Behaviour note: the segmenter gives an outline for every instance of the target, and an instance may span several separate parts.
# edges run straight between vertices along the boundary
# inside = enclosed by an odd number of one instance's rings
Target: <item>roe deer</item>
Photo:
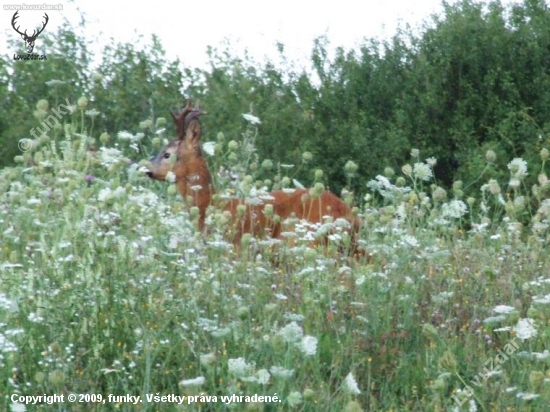
[[[237,245],[245,232],[255,236],[267,235],[278,239],[281,235],[282,229],[281,224],[285,219],[293,216],[311,223],[322,223],[325,216],[344,219],[350,224],[350,234],[352,239],[351,252],[362,255],[363,251],[358,251],[355,239],[360,228],[360,222],[345,202],[326,189],[317,197],[311,197],[308,189],[297,189],[289,193],[281,190],[274,191],[259,205],[246,204],[244,199],[219,200],[227,203],[219,205],[225,211],[230,213],[234,231],[232,241]],[[196,206],[199,211],[198,225],[201,231],[204,227],[207,207],[212,204],[215,189],[212,183],[212,179],[206,160],[203,156],[200,145],[202,130],[198,117],[205,113],[199,109],[198,104],[192,110],[190,101],[179,115],[171,114],[177,129],[177,139],[169,143],[158,155],[151,159],[147,174],[152,179],[165,180],[169,171],[174,173],[178,190],[187,206]],[[265,205],[272,205],[273,215],[264,213]]]

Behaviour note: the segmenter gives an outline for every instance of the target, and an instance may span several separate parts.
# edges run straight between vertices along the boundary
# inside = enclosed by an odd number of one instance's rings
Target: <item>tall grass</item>
[[[327,251],[308,248],[310,232],[333,228],[335,244],[345,237],[332,222],[313,228],[298,225],[296,233],[285,233],[293,242],[244,238],[240,253],[222,237],[227,216],[216,210],[209,211],[209,233],[198,233],[194,212],[185,210],[174,185],[149,181],[131,158],[137,158],[140,138],[156,138],[159,145],[166,136],[163,119],[142,123],[143,134],[119,133],[116,138],[103,133],[97,143],[89,134],[95,112],[86,110],[82,100],[65,122],[28,146],[32,149],[17,157],[18,166],[0,171],[0,239],[0,409],[25,410],[11,395],[93,394],[142,396],[139,404],[115,402],[28,405],[26,410],[53,411],[78,410],[168,411],[175,410],[433,411],[454,410],[545,410],[550,400],[550,268],[549,239],[550,187],[544,169],[549,152],[541,151],[541,163],[528,165],[520,159],[510,161],[510,182],[487,181],[478,197],[463,199],[461,181],[448,191],[438,186],[431,170],[437,159],[422,160],[419,151],[411,151],[411,162],[398,173],[389,168],[369,182],[368,195],[358,203],[363,228],[360,241],[372,258],[355,261],[337,253],[337,245]],[[220,134],[209,149],[220,192],[253,198],[275,187],[292,187],[292,166],[257,160],[253,148],[255,130],[253,124],[243,132],[242,142],[226,142]],[[274,396],[277,402],[223,402],[221,396]],[[181,405],[146,395],[212,396]],[[539,175],[537,187],[525,187],[526,175]],[[492,168],[494,153],[487,153],[487,168]],[[359,170],[347,164],[350,179]]]

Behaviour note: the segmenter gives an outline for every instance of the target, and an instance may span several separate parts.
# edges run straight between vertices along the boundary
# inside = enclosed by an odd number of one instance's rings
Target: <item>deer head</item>
[[[26,43],[26,49],[29,54],[33,52],[35,41],[39,35],[44,29],[49,21],[49,17],[46,13],[44,14],[45,20],[41,29],[37,31],[35,29],[30,37],[27,34],[27,29],[23,32],[19,31],[19,26],[16,28],[15,26],[16,20],[19,16],[18,15],[18,11],[16,11],[12,18],[12,26],[15,31],[20,34],[23,39]]]
[[[200,140],[202,133],[200,122],[197,117],[207,113],[200,110],[198,101],[195,108],[191,108],[191,103],[189,100],[186,106],[181,113],[177,114],[171,111],[170,112],[175,124],[177,132],[177,139],[169,143],[158,155],[151,158],[150,161],[149,171],[146,173],[150,178],[158,180],[165,180],[167,173],[174,170],[177,163],[183,163],[192,158],[202,157],[202,153],[200,147]]]

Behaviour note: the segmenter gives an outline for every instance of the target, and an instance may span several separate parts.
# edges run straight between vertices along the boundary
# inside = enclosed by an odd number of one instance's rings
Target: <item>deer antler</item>
[[[20,26],[16,27],[18,28],[15,27],[16,19],[20,17],[18,14],[18,10],[12,17],[12,26],[16,32],[23,36],[26,41],[28,40],[31,41],[35,40],[42,31],[43,31],[47,24],[49,20],[49,17],[46,12],[44,16],[45,18],[45,23],[44,21],[43,26],[37,33],[35,28],[32,35],[30,36],[27,35],[27,29],[23,34],[19,29]]]
[[[186,130],[192,120],[196,119],[198,116],[206,114],[206,112],[201,110],[200,109],[199,105],[199,101],[197,100],[195,107],[187,113],[184,119],[184,130]]]
[[[33,31],[33,36],[30,37],[35,39],[42,31],[43,31],[47,24],[49,20],[49,18],[47,14],[45,12],[44,18],[45,16],[45,23],[44,21],[43,26],[35,35]]]
[[[206,114],[206,112],[200,110],[198,100],[194,108],[191,108],[191,100],[188,100],[187,104],[180,114],[176,115],[174,112],[170,111],[172,117],[176,126],[177,130],[178,139],[183,141],[187,128],[192,120],[196,119],[200,115]]]
[[[26,30],[25,33],[20,32],[19,29],[20,26],[19,26],[16,28],[15,26],[16,20],[19,16],[18,15],[18,11],[15,11],[17,12],[13,15],[11,25],[12,23],[12,26],[16,32],[23,36],[26,36]]]

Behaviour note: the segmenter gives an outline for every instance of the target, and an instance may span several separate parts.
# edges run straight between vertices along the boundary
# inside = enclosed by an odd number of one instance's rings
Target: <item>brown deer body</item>
[[[322,223],[326,215],[336,219],[341,218],[350,223],[350,233],[352,237],[352,252],[357,253],[356,245],[354,239],[360,229],[360,222],[345,202],[326,189],[317,197],[311,197],[309,189],[297,189],[289,193],[281,190],[271,192],[263,204],[253,205],[245,203],[244,199],[231,199],[220,205],[222,209],[230,214],[233,227],[232,242],[238,244],[243,234],[248,233],[254,236],[269,236],[275,238],[280,238],[284,220],[292,216],[313,223]],[[178,190],[188,207],[195,206],[199,209],[199,229],[204,228],[207,207],[212,204],[213,196],[215,191],[209,169],[200,147],[200,142],[202,135],[201,125],[198,116],[204,113],[197,108],[192,109],[189,102],[179,116],[172,114],[178,133],[178,139],[171,142],[155,157],[150,162],[148,177],[158,180],[165,180],[169,171],[174,173]],[[272,205],[273,213],[266,216],[265,209],[266,205]],[[176,160],[173,164],[174,155]]]

